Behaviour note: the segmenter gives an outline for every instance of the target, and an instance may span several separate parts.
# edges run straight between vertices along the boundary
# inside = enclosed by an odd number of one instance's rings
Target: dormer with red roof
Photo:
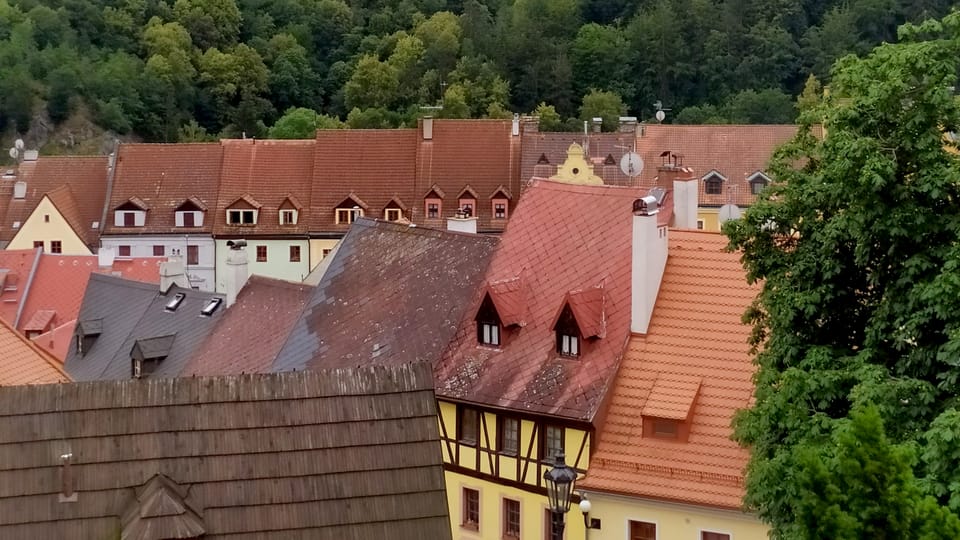
[[[508,331],[521,328],[526,325],[527,309],[527,285],[522,277],[517,276],[512,278],[489,282],[485,287],[484,298],[477,312],[475,319],[477,323],[477,340],[479,344],[495,347],[499,347],[502,342],[504,330]]]
[[[568,292],[553,322],[552,327],[556,335],[556,354],[567,357],[579,357],[585,342],[605,337],[606,333],[606,323],[604,310],[605,298],[603,285],[585,289]]]
[[[475,191],[467,184],[458,195],[458,209],[467,217],[474,217],[477,213],[477,203],[478,197]]]
[[[369,207],[363,200],[354,193],[352,191],[344,200],[339,203],[335,209],[335,222],[338,224],[351,224],[359,218],[364,216]]]
[[[510,191],[501,184],[492,193],[489,198],[491,206],[491,219],[498,222],[507,220],[509,216],[510,203],[513,197]]]
[[[128,228],[137,227],[143,227],[146,221],[146,217],[149,207],[145,202],[137,197],[132,197],[114,209],[114,226]]]
[[[435,184],[433,184],[424,196],[424,215],[426,220],[437,220],[443,218],[443,200],[445,197],[445,192]]]
[[[281,226],[288,226],[297,225],[299,218],[299,216],[303,209],[303,206],[297,198],[293,195],[288,194],[279,207],[279,222]]]
[[[175,211],[175,223],[176,227],[192,228],[204,226],[204,217],[208,207],[201,201],[195,197],[190,197],[177,207]]]
[[[228,226],[244,227],[248,226],[252,227],[257,225],[258,216],[261,205],[248,194],[244,194],[226,206],[225,214],[226,224]]]

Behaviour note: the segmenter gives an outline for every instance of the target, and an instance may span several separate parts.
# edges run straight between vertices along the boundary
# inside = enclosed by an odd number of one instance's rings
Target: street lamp
[[[562,540],[564,527],[564,514],[569,511],[574,484],[577,476],[576,471],[565,463],[565,456],[563,452],[559,452],[555,457],[555,466],[544,473],[544,478],[546,485],[550,508],[553,519],[553,540]]]

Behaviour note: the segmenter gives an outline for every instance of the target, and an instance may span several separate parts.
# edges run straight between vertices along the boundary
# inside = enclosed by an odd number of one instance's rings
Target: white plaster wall
[[[101,246],[113,248],[119,254],[118,246],[127,245],[131,247],[130,257],[153,257],[153,245],[164,245],[164,256],[180,255],[186,263],[187,257],[187,245],[198,245],[198,265],[187,265],[187,273],[192,285],[203,291],[213,291],[215,287],[215,277],[216,252],[214,240],[211,236],[187,235],[154,235],[150,236],[101,236]]]
[[[301,282],[309,274],[310,254],[309,240],[305,239],[264,240],[253,238],[247,238],[248,274],[262,276],[296,282]],[[216,239],[216,292],[225,293],[225,282],[223,273],[229,248],[226,239]],[[289,248],[292,244],[300,247],[300,262],[289,262]],[[267,246],[267,262],[257,262],[256,249],[259,245]]]

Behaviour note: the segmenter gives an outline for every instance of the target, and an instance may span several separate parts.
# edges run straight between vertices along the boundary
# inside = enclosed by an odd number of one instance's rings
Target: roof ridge
[[[67,374],[57,360],[51,354],[41,347],[37,345],[10,325],[8,322],[0,318],[0,325],[1,325],[9,330],[21,341],[40,356],[44,360],[60,374],[65,377],[67,381],[72,381],[72,377]]]
[[[159,293],[159,286],[156,284],[146,283],[141,281],[133,280],[122,277],[100,272],[91,272],[90,279],[93,280],[102,281],[114,285],[118,285],[145,290],[155,290]]]
[[[301,288],[308,290],[315,288],[315,286],[306,283],[287,280],[255,274],[248,276],[247,283],[254,282],[279,288],[283,288],[291,290]],[[246,284],[241,291],[241,292],[246,288]]]

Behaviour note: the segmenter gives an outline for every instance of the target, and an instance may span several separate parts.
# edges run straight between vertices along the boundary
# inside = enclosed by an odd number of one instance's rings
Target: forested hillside
[[[80,111],[103,129],[149,141],[201,140],[212,136],[293,136],[318,126],[386,127],[412,124],[425,106],[444,105],[435,115],[450,117],[501,117],[537,109],[544,129],[576,129],[578,117],[624,112],[650,119],[655,101],[670,109],[667,122],[791,122],[794,117],[793,100],[811,73],[826,83],[833,60],[849,52],[864,53],[881,41],[893,41],[899,23],[944,15],[951,3],[945,0],[658,0],[0,0],[0,133],[25,132],[37,115],[58,124]],[[279,118],[295,107],[291,114],[270,131]]]

